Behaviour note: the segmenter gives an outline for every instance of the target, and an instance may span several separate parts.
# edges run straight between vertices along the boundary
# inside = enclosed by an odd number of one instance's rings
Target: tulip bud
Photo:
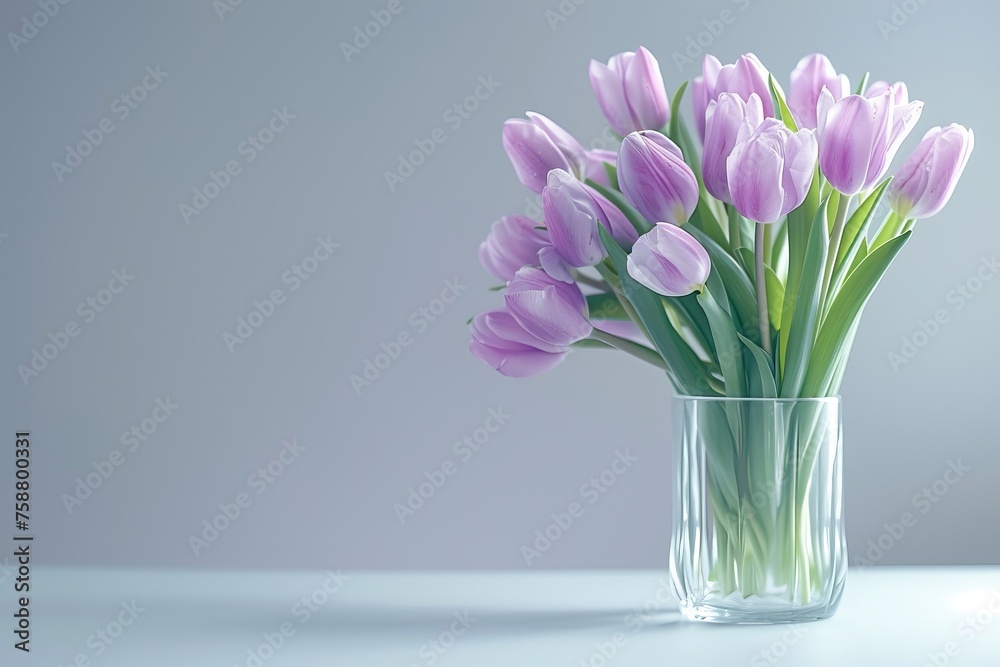
[[[602,226],[621,243],[630,245],[637,237],[635,230],[618,208],[593,189],[580,182],[563,170],[554,170],[549,173],[548,184],[543,190],[542,199],[547,229],[554,248],[569,265],[577,267],[592,266],[600,262],[606,254],[598,232],[598,224]]]
[[[745,218],[764,223],[775,222],[804,202],[813,178],[817,159],[817,147],[814,131],[805,129],[792,133],[780,120],[769,118],[754,130],[742,128],[735,147],[727,161],[728,180],[734,206]]]
[[[764,121],[762,102],[755,92],[751,95],[748,102],[744,102],[738,95],[731,93],[723,93],[718,100],[710,103],[706,115],[706,126],[702,164],[703,179],[706,190],[719,200],[732,204],[727,171],[727,160],[736,144],[741,128],[754,129]]]
[[[539,250],[549,244],[548,234],[543,230],[537,229],[539,223],[526,216],[520,215],[509,215],[493,223],[489,235],[479,246],[479,259],[484,268],[499,279],[505,281],[512,280],[518,269],[526,265],[535,264]]]
[[[836,102],[827,89],[821,92],[817,111],[820,167],[824,175],[834,188],[844,194],[853,195],[870,189],[882,179],[900,146],[920,117],[923,103],[917,102],[895,105],[895,99],[901,99],[900,88],[894,87],[871,99],[858,95],[850,95]]]
[[[880,80],[871,83],[865,92],[864,97],[871,99],[881,96],[888,91],[890,92],[894,106],[899,106],[909,104],[908,91],[905,83],[901,82],[897,82],[891,85],[885,81]]]
[[[823,54],[814,54],[801,59],[791,74],[791,83],[787,101],[790,110],[799,128],[815,129],[817,125],[817,104],[821,92],[825,87],[836,101],[850,94],[850,84],[847,75],[837,73],[830,60]]]
[[[892,209],[900,219],[919,219],[931,217],[939,212],[949,201],[969,159],[974,146],[974,132],[956,123],[943,128],[937,126],[928,131],[917,148],[906,160],[890,184],[888,194]]]
[[[603,149],[586,150],[587,168],[586,177],[606,187],[612,187],[605,163],[610,164],[611,167],[616,167],[617,161],[617,152]]]
[[[711,263],[707,252],[695,238],[679,227],[660,222],[652,230],[639,238],[627,260],[627,269],[630,276],[645,287],[661,295],[674,297],[683,296],[702,289],[711,271]]]
[[[699,189],[696,177],[684,160],[680,149],[664,135],[653,131],[630,133],[624,140],[618,155],[618,174],[620,187],[627,200],[650,222],[662,221],[681,224],[687,221],[696,208],[699,197]]]
[[[560,363],[568,353],[567,348],[547,344],[528,333],[506,310],[500,309],[476,315],[470,327],[471,334],[470,349],[471,353],[504,375],[514,377],[528,377],[549,371]]]
[[[695,113],[700,135],[704,140],[706,125],[706,115],[709,103],[717,99],[724,93],[732,93],[737,95],[745,102],[755,93],[760,99],[765,117],[775,117],[775,112],[769,86],[770,73],[756,56],[752,53],[741,56],[734,64],[723,65],[713,56],[707,55],[703,62],[703,75],[695,80],[693,86]]]
[[[591,84],[606,119],[613,130],[623,136],[637,130],[660,130],[668,123],[670,115],[670,106],[657,60],[646,48],[640,47],[637,52],[625,52],[612,56],[607,65],[591,60],[589,71]]]
[[[704,139],[706,128],[706,113],[709,105],[717,96],[715,92],[719,73],[722,67],[721,62],[714,56],[707,54],[703,60],[702,74],[694,78],[692,82],[692,99],[696,124],[700,139]]]
[[[587,165],[585,150],[572,135],[543,115],[529,112],[528,120],[516,118],[507,120],[504,124],[502,134],[503,145],[521,183],[539,194],[545,185],[548,172],[553,169],[561,169],[571,172],[579,179],[585,178]]]
[[[508,285],[504,295],[507,310],[526,331],[547,344],[566,347],[589,336],[593,328],[587,317],[588,312],[587,303],[578,286],[555,279],[537,267],[523,267]]]

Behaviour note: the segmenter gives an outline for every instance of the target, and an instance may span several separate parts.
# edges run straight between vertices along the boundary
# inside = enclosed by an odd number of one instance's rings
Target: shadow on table
[[[195,612],[178,600],[176,613],[163,614],[170,619],[185,619],[180,625],[198,623],[203,630],[242,634],[249,628],[273,628],[290,621],[297,631],[307,635],[336,636],[367,636],[380,637],[400,635],[435,636],[455,626],[459,628],[465,622],[475,627],[475,635],[481,637],[511,637],[606,629],[608,633],[620,631],[631,632],[640,621],[635,618],[636,610],[625,608],[591,609],[567,608],[487,608],[470,605],[448,606],[386,605],[355,602],[347,605],[331,604],[319,609],[307,618],[288,615],[287,606],[283,610],[272,605],[258,606],[251,604],[236,608],[228,603],[202,603]],[[675,626],[681,619],[680,614],[672,609],[645,614],[641,618],[641,627],[648,632]],[[161,603],[158,608],[165,612],[170,603]]]
[[[606,628],[610,632],[622,630],[628,617],[635,612],[630,609],[530,609],[478,609],[471,607],[465,609],[417,607],[405,608],[393,608],[374,606],[354,606],[349,610],[340,610],[335,619],[327,618],[326,623],[333,622],[339,630],[361,633],[369,632],[376,633],[400,630],[412,631],[421,627],[426,632],[436,633],[456,622],[461,622],[463,615],[467,613],[475,619],[476,635],[515,635],[546,634]],[[671,610],[643,616],[642,624],[647,629],[672,626],[682,619],[678,612]]]

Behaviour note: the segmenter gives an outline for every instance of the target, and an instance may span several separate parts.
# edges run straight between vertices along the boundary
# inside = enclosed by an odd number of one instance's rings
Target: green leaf
[[[866,72],[859,83],[859,84],[854,93],[858,95],[863,95],[868,83],[870,76],[870,72]]]
[[[756,289],[755,264],[755,258],[753,250],[749,247],[741,246],[737,251],[742,264],[748,275],[754,288]]]
[[[810,352],[814,342],[817,325],[822,277],[828,246],[827,223],[829,198],[817,212],[810,229],[802,270],[794,300],[794,311],[790,323],[785,354],[785,363],[781,370],[781,397],[798,397],[810,365]]]
[[[838,390],[835,379],[837,369],[846,363],[846,356],[849,352],[850,335],[871,295],[894,258],[910,236],[910,232],[905,232],[873,250],[848,277],[843,287],[834,300],[817,338],[812,361],[804,386],[804,395],[811,396],[827,395]]]
[[[724,247],[726,246],[728,241],[726,233],[718,219],[708,203],[707,194],[702,190],[699,201],[694,212],[691,217],[689,224],[703,231],[711,237],[715,242]]]
[[[680,133],[680,125],[681,121],[680,104],[689,82],[684,81],[677,90],[672,98],[671,107],[671,115],[667,131],[668,136],[676,143]]]
[[[887,187],[891,179],[886,179],[860,204],[845,226],[841,243],[837,256],[837,266],[841,265],[848,256],[852,259],[860,243],[860,236],[864,236],[867,229],[883,197]]]
[[[737,334],[740,340],[750,352],[755,363],[757,373],[762,391],[761,396],[765,398],[777,398],[777,393],[776,383],[773,372],[773,362],[766,352],[757,345],[741,334]]]
[[[768,303],[769,318],[772,325],[776,330],[780,327],[781,321],[781,313],[784,303],[784,288],[779,277],[770,266],[765,266],[765,284]]]
[[[811,223],[820,205],[820,180],[818,167],[805,200],[801,206],[789,213],[785,224],[787,229],[788,265],[785,287],[785,302],[782,308],[782,320],[779,328],[778,365],[782,372],[786,365],[786,356],[792,317],[795,311],[794,300],[798,290],[803,262]]]
[[[655,347],[667,365],[677,389],[689,395],[716,395],[710,384],[705,367],[671,324],[663,307],[659,295],[654,293],[631,278],[627,271],[627,256],[625,252],[603,227],[599,225],[598,230],[602,242],[619,276],[624,294],[632,306]]]
[[[751,336],[755,335],[760,336],[756,331],[757,304],[754,287],[747,273],[728,252],[699,229],[687,226],[683,227],[701,243],[708,253],[712,262],[713,273],[717,273],[725,285],[729,296],[736,310],[736,314],[743,331]]]
[[[847,272],[848,277],[864,259],[868,256],[870,249],[867,239],[862,238],[860,246],[857,253],[854,258],[850,267]]]
[[[769,74],[769,79],[768,83],[772,100],[778,120],[781,120],[790,131],[797,132],[798,128],[783,96],[778,88],[777,82],[772,74]]]
[[[672,320],[678,320],[684,325],[689,328],[696,341],[710,354],[714,353],[709,322],[695,294],[691,294],[681,297],[661,297],[661,301]],[[728,313],[728,299],[725,304]]]
[[[746,388],[744,371],[742,361],[742,349],[739,342],[737,331],[732,319],[720,305],[710,289],[705,289],[697,297],[709,321],[719,364],[725,383],[726,397],[735,397],[746,396]],[[724,294],[719,298],[725,298]]]
[[[654,227],[641,214],[632,207],[621,193],[615,190],[609,189],[591,179],[586,179],[585,183],[593,188],[605,197],[620,210],[629,221],[640,236],[650,231]]]
[[[630,320],[628,314],[622,306],[615,294],[609,293],[601,293],[586,296],[591,319],[610,320]]]

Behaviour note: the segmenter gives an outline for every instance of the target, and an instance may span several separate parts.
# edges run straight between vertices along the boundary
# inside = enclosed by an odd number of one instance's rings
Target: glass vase
[[[678,396],[674,403],[676,481],[670,565],[673,587],[682,612],[688,619],[727,623],[788,623],[816,620],[832,616],[839,602],[845,581],[847,564],[842,502],[841,405],[839,397],[806,399],[718,398]]]

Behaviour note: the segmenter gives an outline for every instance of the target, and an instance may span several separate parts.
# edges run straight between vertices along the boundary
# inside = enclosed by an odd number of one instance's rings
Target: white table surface
[[[901,665],[1000,666],[1000,568],[874,568],[851,571],[841,608],[831,620],[794,626],[723,626],[679,621],[663,571],[576,571],[395,573],[341,570],[349,578],[330,596],[322,589],[329,576],[322,572],[111,570],[49,567],[32,570],[33,649],[29,657],[13,649],[8,628],[1,665],[89,665],[141,667],[232,666],[470,666],[591,666],[595,667],[775,665],[821,667]],[[274,653],[258,663],[247,653],[264,643],[264,634],[279,632],[283,624],[293,631]],[[115,624],[133,599],[141,611],[119,634]],[[314,594],[314,610],[307,615],[297,601]],[[634,615],[646,602],[658,612],[641,618]],[[96,634],[99,629],[119,635],[109,645]],[[465,631],[450,643],[452,628]],[[467,613],[466,630],[455,618]],[[451,645],[436,651],[433,639]]]

